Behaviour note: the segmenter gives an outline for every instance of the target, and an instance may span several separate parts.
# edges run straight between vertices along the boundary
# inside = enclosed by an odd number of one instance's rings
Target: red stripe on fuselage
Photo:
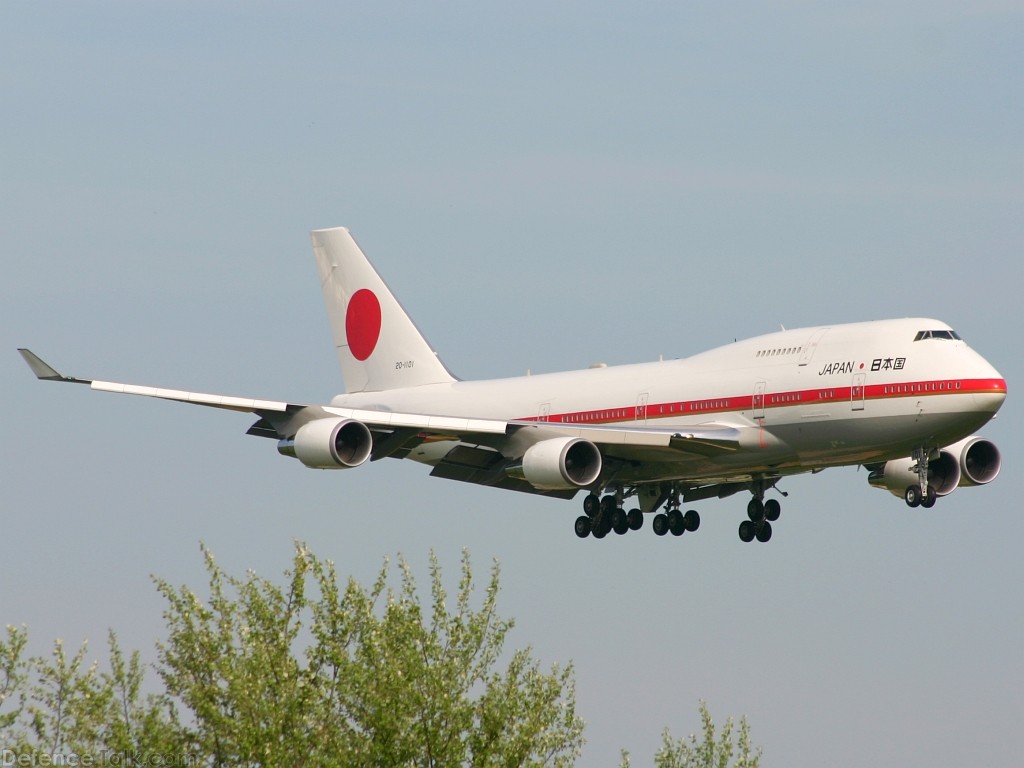
[[[821,387],[812,389],[772,392],[757,396],[757,410],[823,404],[857,400],[881,400],[911,397],[976,394],[1007,394],[1005,379],[942,379],[867,385],[863,386]],[[601,409],[525,417],[517,420],[572,424],[602,424],[719,413],[750,411],[755,408],[755,394],[707,398],[695,400],[612,407]]]

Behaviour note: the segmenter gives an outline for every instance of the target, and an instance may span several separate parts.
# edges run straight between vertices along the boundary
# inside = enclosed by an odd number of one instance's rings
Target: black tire
[[[907,487],[904,494],[905,501],[908,506],[914,508],[920,506],[922,499],[922,494],[921,487],[915,484]]]
[[[652,526],[655,534],[659,536],[664,536],[669,530],[667,514],[659,513],[653,517]]]
[[[697,510],[688,510],[684,516],[684,521],[687,532],[695,532],[699,528],[701,520]]]
[[[934,486],[929,485],[927,492],[925,492],[921,500],[921,506],[924,508],[933,508],[938,498]]]
[[[599,516],[592,521],[592,531],[591,531],[593,538],[602,539],[610,532],[610,527],[607,523],[607,520]]]
[[[739,538],[745,543],[749,543],[754,539],[755,533],[755,524],[749,520],[743,520],[739,526]]]
[[[781,505],[779,501],[774,498],[764,502],[764,511],[765,521],[774,522],[778,520],[781,514]]]
[[[585,498],[583,504],[584,513],[589,517],[592,518],[599,512],[601,503],[600,498],[596,493],[589,493]]]
[[[629,531],[629,522],[625,511],[618,507],[612,514],[611,520],[612,524],[612,527],[616,534],[623,535]]]
[[[670,532],[675,536],[681,536],[686,530],[686,526],[684,517],[681,511],[677,509],[673,509],[668,514],[668,524]]]
[[[765,512],[765,507],[763,502],[759,498],[753,497],[748,504],[747,510],[748,518],[755,523],[759,523],[764,520]]]
[[[756,529],[756,537],[759,542],[764,543],[768,542],[772,536],[772,527],[770,523],[764,520]]]
[[[600,502],[600,512],[606,516],[610,516],[617,508],[615,496],[610,494],[603,497]]]
[[[636,531],[641,529],[643,525],[643,512],[639,509],[633,509],[627,514],[627,518],[630,530]]]
[[[592,529],[591,518],[586,516],[579,516],[575,522],[575,533],[580,538],[587,538],[591,533]]]

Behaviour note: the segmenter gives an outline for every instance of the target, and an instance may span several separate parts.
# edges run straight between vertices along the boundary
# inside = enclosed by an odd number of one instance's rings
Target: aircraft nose
[[[994,414],[999,410],[1005,400],[1007,392],[1007,385],[1005,380],[996,369],[979,355],[979,360],[982,369],[979,374],[974,393],[974,399],[978,410],[990,412]]]
[[[1005,379],[1000,378],[984,381],[974,395],[975,402],[979,410],[988,411],[994,414],[999,410],[1005,400],[1007,392]]]

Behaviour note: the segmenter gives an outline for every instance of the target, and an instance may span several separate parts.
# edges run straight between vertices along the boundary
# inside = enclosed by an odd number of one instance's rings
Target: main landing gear
[[[584,498],[584,514],[575,520],[575,534],[582,539],[591,536],[601,539],[613,531],[620,535],[643,527],[643,514],[654,512],[652,527],[656,535],[663,536],[669,533],[676,537],[699,529],[701,520],[696,510],[681,511],[682,486],[652,485],[637,486],[628,490],[618,487],[603,496],[593,491]],[[765,491],[774,486],[775,479],[753,481],[749,486],[753,496],[747,506],[747,518],[739,525],[739,538],[745,542],[769,542],[773,533],[772,524],[781,517],[781,503],[775,499],[764,500]],[[634,496],[638,498],[639,507],[626,512],[624,508],[624,500]]]
[[[937,495],[935,488],[929,484],[929,450],[923,447],[913,450],[912,457],[916,463],[910,468],[918,474],[919,482],[908,486],[904,493],[904,498],[907,505],[912,508],[920,506],[928,509],[936,505]]]
[[[700,522],[699,514],[694,510],[689,510],[684,513],[680,510],[680,493],[678,488],[673,487],[669,493],[665,506],[666,511],[656,514],[652,522],[652,526],[656,535],[663,536],[668,533],[678,537],[688,531],[693,532],[699,528]]]
[[[747,513],[748,519],[740,523],[738,532],[740,540],[748,544],[756,538],[759,542],[766,543],[771,539],[773,531],[771,523],[777,521],[781,514],[781,504],[775,499],[764,500],[764,495],[767,485],[763,480],[754,484],[751,490],[754,494],[747,507]]]
[[[597,539],[603,538],[612,531],[621,536],[632,530],[639,530],[643,524],[643,513],[638,507],[627,512],[623,507],[626,495],[620,487],[615,492],[601,497],[592,491],[584,500],[584,514],[575,521],[575,534],[582,539],[592,534]]]
[[[739,538],[744,542],[752,542],[755,538],[760,542],[765,543],[771,539],[773,531],[771,523],[777,520],[781,513],[781,505],[777,500],[773,499],[766,501],[753,497],[748,504],[747,511],[748,519],[739,524]]]
[[[578,537],[585,538],[591,535],[599,540],[613,531],[619,535],[642,528],[644,512],[653,512],[664,502],[666,511],[656,514],[651,525],[656,535],[663,536],[667,533],[679,536],[688,531],[696,531],[700,524],[700,516],[694,509],[683,513],[679,508],[679,490],[674,488],[666,493],[655,486],[644,486],[626,491],[620,487],[602,497],[592,491],[584,500],[584,514],[575,520],[575,532]],[[639,497],[640,506],[625,512],[624,505],[625,499],[635,495]]]

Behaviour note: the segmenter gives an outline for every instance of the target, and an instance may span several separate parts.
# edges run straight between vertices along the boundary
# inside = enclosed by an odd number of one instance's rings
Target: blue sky
[[[148,576],[202,586],[201,540],[227,569],[280,575],[299,539],[358,579],[371,580],[383,557],[403,552],[424,576],[431,547],[454,580],[462,547],[470,548],[479,574],[501,561],[504,612],[518,620],[511,640],[549,661],[573,660],[588,739],[581,765],[610,765],[625,747],[640,765],[652,755],[664,725],[681,735],[696,729],[698,698],[717,716],[747,714],[770,765],[1017,765],[1024,674],[1020,503],[1014,481],[1022,460],[1016,385],[1021,379],[1020,251],[1024,241],[1024,10],[1012,2],[720,3],[376,3],[4,3],[0,8],[0,214],[2,371],[9,426],[2,450],[0,623],[27,624],[39,653],[56,637],[101,648],[108,626],[146,653],[160,635],[162,606]],[[386,461],[351,473],[313,472],[277,455],[272,442],[244,436],[248,417],[35,382],[14,350],[27,345],[71,375],[296,401],[325,401],[341,388],[307,234],[311,228],[347,225],[454,373],[475,379],[678,356],[779,328],[896,316],[929,315],[948,321],[1008,378],[1011,398],[984,434],[1000,444],[1005,471],[990,487],[957,491],[928,513],[868,487],[864,470],[840,469],[787,481],[782,518],[768,546],[742,545],[735,533],[746,503],[738,497],[701,503],[702,529],[680,540],[640,534],[579,542],[571,532],[578,505],[433,480],[418,466]]]

